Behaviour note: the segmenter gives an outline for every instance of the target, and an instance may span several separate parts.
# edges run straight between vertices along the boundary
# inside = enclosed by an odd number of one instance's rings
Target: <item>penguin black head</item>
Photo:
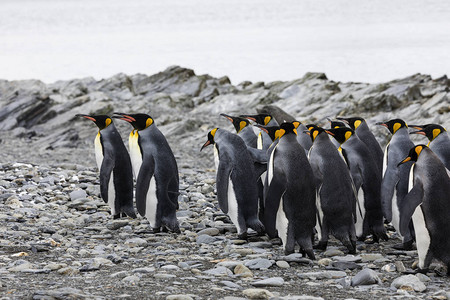
[[[296,127],[293,123],[289,122],[285,122],[280,125],[280,129],[276,132],[276,137],[280,138],[288,134],[293,134],[297,135],[297,132]]]
[[[280,128],[280,126],[264,126],[257,124],[254,126],[259,128],[268,134],[272,141],[275,141],[276,139],[276,133]]]
[[[318,135],[326,131],[322,128],[315,125],[310,125],[312,124],[308,125],[307,126],[307,127],[309,130],[310,131],[305,133],[309,134],[313,142],[314,142]]]
[[[238,133],[244,128],[250,124],[250,123],[247,119],[239,117],[230,116],[222,113],[221,116],[223,116],[232,122],[233,126],[234,126],[237,133]]]
[[[345,125],[346,123],[338,121],[335,121],[330,118],[327,118],[328,122],[329,121],[331,129],[332,128],[346,128],[347,126]]]
[[[143,130],[154,124],[154,121],[152,117],[146,114],[139,113],[137,114],[131,114],[119,113],[115,112],[114,114],[118,115],[117,116],[113,116],[113,118],[117,118],[128,122],[137,130]]]
[[[384,126],[392,133],[390,134],[394,134],[401,128],[408,128],[407,124],[402,120],[400,119],[392,119],[394,120],[390,120],[387,122],[379,122],[375,124],[378,125]]]
[[[310,131],[313,129],[317,128],[321,128],[320,127],[314,124],[308,124],[304,126]]]
[[[426,136],[429,140],[430,142],[434,140],[439,134],[446,131],[446,129],[441,126],[437,124],[426,124],[428,125],[420,126],[421,127],[422,128],[418,128],[419,126],[415,125],[414,124],[414,128],[416,128],[421,129],[421,130],[409,133],[412,134],[420,134]]]
[[[325,131],[332,136],[341,144],[345,143],[354,133],[354,130],[350,128],[344,127],[345,128],[342,127],[338,128],[334,128],[326,130]]]
[[[338,120],[341,120],[345,122],[349,125],[351,129],[355,130],[365,121],[363,118],[359,117],[351,117],[349,118],[337,117]],[[333,126],[332,128],[334,128]]]
[[[201,148],[200,151],[201,151],[206,147],[209,145],[214,144],[215,144],[214,137],[218,128],[216,128],[212,130],[208,133],[208,139],[205,143]]]
[[[409,161],[417,161],[419,157],[419,156],[424,148],[427,148],[427,146],[422,144],[421,145],[417,145],[414,147],[410,149],[408,156],[399,163],[398,164],[397,166],[401,166],[400,165]]]
[[[76,117],[83,117],[87,119],[91,120],[98,126],[99,130],[102,130],[109,126],[112,122],[112,120],[109,116],[105,115],[93,115],[77,114]]]
[[[256,122],[257,124],[266,126],[272,119],[272,116],[268,114],[260,113],[262,114],[252,115],[240,115],[241,118],[245,118],[252,121]],[[223,113],[222,115],[224,115]]]

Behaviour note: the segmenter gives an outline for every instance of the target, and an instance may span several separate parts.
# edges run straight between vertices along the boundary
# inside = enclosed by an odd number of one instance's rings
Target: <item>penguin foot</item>
[[[304,257],[308,256],[311,260],[315,260],[316,259],[315,257],[315,253],[314,255],[313,249],[301,249],[302,255]]]
[[[420,269],[422,268],[417,268],[416,273],[427,274],[427,272],[430,270],[428,268]]]
[[[313,249],[315,249],[325,251],[327,247],[327,242],[324,242],[320,241],[317,243],[319,244],[313,245]]]
[[[402,249],[407,250],[411,250],[415,249],[413,247],[413,240],[409,240],[411,241],[404,242],[403,245],[404,248]]]
[[[238,234],[238,238],[243,240],[247,240],[247,236],[248,238],[247,232],[243,232],[243,233]]]
[[[286,248],[284,252],[285,256],[287,256],[295,252],[293,249],[288,249],[290,250],[287,249]]]
[[[356,254],[356,248],[354,244],[353,246],[353,243],[349,241],[343,241],[344,246],[348,249],[350,255],[351,254]]]
[[[120,218],[121,216],[120,212],[119,214],[114,215],[113,218],[115,220]]]
[[[156,228],[152,228],[152,232],[155,233],[159,233],[161,230],[161,228],[159,227],[154,227]]]

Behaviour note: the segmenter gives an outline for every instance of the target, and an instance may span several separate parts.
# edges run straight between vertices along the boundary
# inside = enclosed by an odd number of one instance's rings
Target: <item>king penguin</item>
[[[433,152],[440,158],[446,168],[450,171],[450,139],[447,132],[445,128],[437,124],[428,124],[423,126],[417,125],[409,125],[414,128],[419,129],[419,131],[412,132],[409,134],[418,134],[425,135],[429,140],[428,145]]]
[[[129,145],[136,176],[136,204],[139,214],[147,218],[154,232],[158,232],[165,227],[174,232],[180,233],[179,225],[176,216],[176,211],[178,207],[179,183],[178,167],[172,151],[165,137],[157,127],[154,122],[153,118],[146,114],[139,113],[135,114],[116,113],[114,117],[128,122],[132,125],[134,129],[130,135]]]
[[[286,255],[293,253],[296,242],[300,246],[300,250],[304,256],[306,253],[310,259],[315,259],[312,242],[313,238],[313,231],[316,223],[315,212],[315,185],[313,173],[304,150],[297,141],[296,137],[297,132],[293,123],[282,123],[278,135],[279,141],[271,153],[269,161],[267,180],[267,185],[264,198],[265,210],[264,222],[267,234],[272,238],[276,236],[276,230],[283,243]]]
[[[365,143],[370,152],[374,158],[376,164],[381,174],[383,166],[383,151],[380,145],[373,134],[369,128],[364,118],[358,117],[345,118],[341,117],[337,117],[337,119],[348,123],[348,124],[355,132],[361,141]]]
[[[258,218],[258,193],[254,162],[249,152],[245,143],[241,137],[226,130],[215,128],[208,133],[208,139],[201,148],[200,152],[209,145],[214,145],[214,155],[216,166],[216,181],[217,197],[221,210],[228,215],[235,226],[236,226],[239,238],[246,238],[248,226],[259,233],[264,233],[264,226]]]
[[[367,147],[354,132],[351,128],[343,127],[337,127],[325,131],[334,137],[341,145],[343,155],[349,167],[355,188],[358,200],[356,212],[357,220],[355,227],[357,236],[360,240],[364,240],[369,234],[373,234],[373,241],[378,242],[380,238],[386,240],[388,239],[383,223],[383,218],[380,195],[381,191],[381,176],[378,170],[375,162]]]
[[[448,212],[450,211],[450,203],[449,199],[450,191],[450,179],[447,175],[445,167],[436,155],[426,145],[417,145],[410,150],[408,156],[399,163],[399,165],[411,161],[415,161],[415,163],[411,168],[409,180],[408,191],[400,215],[400,231],[408,233],[410,220],[412,221],[416,235],[416,243],[419,260],[419,271],[426,272],[433,258],[440,260],[447,266],[447,275],[450,275],[450,241],[449,237],[450,227],[450,220]]]
[[[313,144],[309,152],[309,160],[315,177],[316,185],[316,191],[317,223],[316,227],[319,237],[319,244],[314,248],[325,250],[327,246],[329,233],[331,233],[345,245],[351,254],[356,253],[356,235],[354,223],[356,215],[356,199],[350,174],[346,164],[322,127],[311,127],[310,133]]]
[[[100,171],[100,190],[102,199],[109,205],[114,219],[118,218],[124,214],[132,218],[136,218],[133,206],[133,180],[132,167],[129,155],[127,151],[120,135],[110,117],[105,115],[92,115],[78,114],[77,117],[83,117],[92,121],[98,126],[99,130],[94,143],[97,166]]]
[[[248,147],[257,148],[258,144],[258,138],[248,120],[244,118],[232,116],[225,114],[220,114],[220,115],[226,118],[230,121],[231,121],[235,129],[237,134],[243,139],[245,143]]]
[[[410,232],[406,231],[400,232],[399,223],[400,210],[403,205],[404,198],[408,192],[408,180],[410,168],[412,164],[411,162],[397,166],[399,161],[406,156],[414,145],[409,136],[406,123],[400,119],[394,119],[387,122],[376,123],[386,127],[392,135],[390,142],[386,145],[383,162],[383,171],[381,195],[381,200],[384,216],[387,221],[391,223],[402,238],[403,242],[403,249],[408,250],[412,249],[414,235],[412,226]],[[401,249],[401,246],[397,245],[393,247]]]
[[[264,126],[278,126],[278,123],[268,114],[258,114],[256,115],[241,115],[240,117],[256,122],[256,124]],[[272,139],[270,137],[265,131],[261,130],[258,135],[257,138],[257,147],[258,149],[267,150],[271,144],[272,143]]]

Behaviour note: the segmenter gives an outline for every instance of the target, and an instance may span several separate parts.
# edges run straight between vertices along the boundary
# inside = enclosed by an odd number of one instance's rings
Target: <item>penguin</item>
[[[330,126],[332,129],[337,128],[347,128],[347,127],[344,122],[336,121],[331,120],[333,119],[327,118],[330,124]],[[341,143],[335,138],[333,139],[331,139],[331,140],[336,147],[336,148],[341,149]]]
[[[264,201],[265,208],[264,223],[268,235],[272,238],[276,237],[276,230],[283,243],[286,255],[290,254],[294,252],[295,245],[297,242],[303,255],[307,254],[310,259],[315,259],[312,242],[313,240],[313,231],[316,223],[315,212],[315,184],[312,170],[307,158],[304,150],[298,143],[296,138],[297,132],[293,123],[284,123],[280,125],[279,135],[279,142],[274,148],[270,155],[266,187]]]
[[[268,105],[256,110],[260,113],[265,113],[269,114],[280,124],[286,122],[297,122],[299,123],[295,123],[298,134],[297,136],[297,140],[301,146],[305,149],[306,153],[310,149],[312,145],[311,138],[305,133],[306,127],[302,123],[297,121],[295,118],[280,108],[276,106],[272,105]]]
[[[239,117],[244,118],[253,121],[260,125],[267,126],[278,126],[278,123],[268,114],[259,114],[255,115],[242,115]],[[257,137],[257,148],[260,149],[267,150],[271,144],[273,142],[272,141],[269,135],[264,131],[260,131]]]
[[[99,130],[94,142],[96,160],[98,168],[100,172],[100,191],[102,199],[109,205],[114,219],[118,218],[125,215],[132,218],[137,218],[133,206],[133,178],[132,167],[129,155],[127,151],[120,135],[110,117],[106,115],[95,115],[77,114],[76,117],[82,117],[91,120],[98,126]]]
[[[445,128],[437,124],[428,124],[423,126],[417,125],[411,125],[409,126],[420,130],[409,133],[412,134],[418,134],[425,135],[429,140],[428,145],[433,152],[440,158],[446,168],[450,171],[450,139]]]
[[[381,174],[383,166],[383,151],[380,145],[373,134],[369,128],[364,118],[358,117],[342,118],[344,117],[338,117],[335,119],[341,120],[347,123],[356,133],[360,140],[364,142],[372,155]]]
[[[313,145],[309,151],[309,159],[316,181],[316,193],[317,221],[316,227],[319,237],[319,243],[314,248],[325,250],[327,246],[329,233],[331,233],[347,247],[348,251],[352,254],[356,253],[356,235],[354,223],[354,218],[356,215],[356,199],[353,188],[350,174],[346,164],[322,127],[311,127],[310,133]]]
[[[373,157],[367,147],[354,132],[351,128],[345,127],[337,127],[325,131],[335,138],[340,144],[342,149],[342,153],[348,165],[355,188],[357,196],[357,222],[355,226],[357,238],[363,241],[369,234],[373,234],[373,241],[378,242],[380,238],[386,240],[388,239],[383,223],[383,216],[380,197],[381,189],[381,177]]]
[[[411,162],[397,166],[399,161],[406,156],[414,145],[409,137],[407,124],[402,119],[394,119],[387,122],[381,122],[376,124],[386,127],[392,135],[390,142],[386,145],[383,162],[383,172],[381,192],[381,197],[383,212],[384,216],[388,222],[391,222],[393,226],[402,238],[403,242],[403,246],[399,245],[394,246],[394,248],[408,250],[412,249],[413,239],[414,234],[411,226],[411,231],[400,233],[399,222],[400,211],[403,206],[404,198],[408,192],[408,180],[410,168],[412,164]]]
[[[216,164],[216,181],[217,197],[221,210],[228,215],[235,226],[236,226],[239,238],[244,239],[247,237],[247,228],[251,228],[260,234],[264,233],[264,226],[258,218],[258,204],[257,175],[255,174],[254,163],[245,143],[241,137],[228,131],[223,129],[215,128],[208,133],[208,139],[201,148],[200,151],[209,145],[214,145],[214,156]]]
[[[450,275],[450,241],[449,237],[450,227],[450,221],[448,213],[450,210],[450,203],[449,199],[450,191],[450,179],[447,175],[446,169],[440,159],[435,155],[431,149],[424,145],[419,145],[412,147],[406,158],[400,161],[399,165],[412,161],[415,162],[411,168],[408,187],[408,193],[405,197],[400,215],[400,230],[403,234],[407,234],[409,229],[410,219],[412,221],[416,235],[416,243],[419,261],[418,267],[420,272],[426,272],[433,258],[440,260],[447,266],[447,275]]]
[[[178,209],[179,179],[177,163],[170,147],[165,137],[157,127],[152,117],[147,114],[140,113],[134,114],[116,113],[114,117],[129,122],[134,128],[130,136],[130,150],[135,169],[136,179],[136,204],[139,214],[147,219],[154,232],[158,232],[162,229],[166,228],[176,233],[180,232],[178,221],[176,217],[176,210]]]
[[[233,125],[235,128],[236,132],[244,141],[246,145],[253,148],[257,148],[258,138],[254,131],[253,131],[252,127],[247,119],[239,117],[236,117],[221,113],[220,115],[226,118],[230,121],[231,121]]]

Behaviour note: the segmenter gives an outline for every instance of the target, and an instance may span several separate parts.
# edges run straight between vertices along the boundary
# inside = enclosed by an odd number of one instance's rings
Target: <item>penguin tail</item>
[[[252,229],[256,231],[259,234],[264,233],[265,229],[265,228],[263,224],[259,219],[255,217],[247,222],[247,226]]]

